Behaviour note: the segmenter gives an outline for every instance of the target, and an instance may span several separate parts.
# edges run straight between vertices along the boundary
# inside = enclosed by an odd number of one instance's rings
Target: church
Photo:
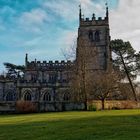
[[[95,81],[96,79],[97,71],[104,71],[108,70],[111,66],[111,50],[109,45],[110,43],[109,22],[108,7],[106,7],[106,15],[104,18],[100,17],[97,18],[94,13],[91,18],[84,18],[82,14],[81,8],[80,6],[79,13],[79,22],[77,42],[76,53],[76,61],[45,61],[41,62],[36,60],[32,61],[29,61],[28,54],[26,54],[25,61],[25,70],[23,76],[15,80],[12,80],[5,77],[0,77],[0,112],[5,110],[10,111],[16,111],[16,101],[29,101],[37,105],[37,110],[41,112],[46,111],[54,111],[77,110],[83,110],[85,107],[84,102],[80,101],[74,100],[76,93],[72,93],[71,85],[73,84],[76,76],[79,75],[79,84],[81,84],[83,73],[83,68],[85,75],[90,75]]]

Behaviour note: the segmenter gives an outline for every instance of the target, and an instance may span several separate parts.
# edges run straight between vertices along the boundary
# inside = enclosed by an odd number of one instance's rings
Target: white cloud
[[[34,47],[42,41],[42,36],[38,36],[40,37],[36,37],[30,40],[24,41],[22,45],[22,46],[27,48],[28,47]]]
[[[101,16],[105,15],[105,3],[102,1],[98,3],[93,2],[95,1],[89,0],[79,0],[79,4],[80,2],[83,10],[83,12],[84,14],[89,16],[90,15],[94,12],[96,12],[94,13],[98,15],[96,16]]]
[[[92,13],[96,11],[96,12],[98,16],[103,14],[105,9],[105,5],[102,1],[102,3],[94,3],[94,1],[90,0],[75,0],[67,1],[57,0],[57,2],[55,1],[46,1],[42,4],[44,8],[51,9],[56,14],[69,21],[72,20],[78,19],[79,5],[80,3],[82,7],[82,10],[83,14],[87,16],[92,15]]]
[[[73,5],[75,4],[70,2],[72,1],[62,1],[58,0],[57,2],[55,1],[45,1],[42,5],[46,10],[46,8],[52,11],[56,14],[60,16],[69,20],[73,20],[75,19],[75,15],[76,15],[78,14],[74,14],[78,12],[76,9],[76,5]]]
[[[21,20],[25,20],[27,24],[43,24],[43,23],[46,19],[47,17],[46,12],[40,9],[34,9],[30,12],[24,12],[21,17]]]
[[[118,8],[110,11],[110,23],[111,33],[112,39],[119,38],[120,38],[126,41],[130,41],[133,47],[138,51],[140,50],[139,48],[140,40],[140,20],[139,15],[140,1],[136,0],[120,0],[119,3]]]
[[[47,13],[43,10],[39,8],[37,9],[33,9],[29,12],[26,12],[22,13],[22,14],[19,19],[19,21],[18,21],[21,27],[28,31],[29,31],[33,32],[32,31],[37,33],[41,32],[41,26],[43,26],[43,25],[48,19]]]
[[[59,39],[58,42],[63,43],[63,45],[63,47],[65,43],[65,47],[66,46],[70,47],[75,41],[77,38],[77,31],[74,31],[66,30],[64,31],[63,31],[62,35]]]

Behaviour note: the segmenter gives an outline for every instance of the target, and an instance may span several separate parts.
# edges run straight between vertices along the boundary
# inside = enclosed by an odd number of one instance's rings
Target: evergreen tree
[[[115,39],[117,40],[112,40],[110,44],[112,49],[113,55],[113,63],[114,67],[120,68],[118,69],[121,71],[123,79],[124,78],[126,78],[126,72],[124,68],[120,54],[120,52],[122,56],[126,67],[128,72],[131,79],[132,80],[136,79],[136,78],[140,71],[140,52],[136,52],[136,51],[132,46],[129,41],[125,42],[124,41],[120,39]]]
[[[5,64],[4,62],[4,65],[7,70],[7,76],[11,78],[16,78],[22,76],[23,72],[24,74],[25,66],[17,65],[10,63],[6,62]]]

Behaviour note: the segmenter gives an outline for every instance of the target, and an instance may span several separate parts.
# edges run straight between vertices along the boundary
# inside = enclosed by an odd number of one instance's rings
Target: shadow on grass
[[[18,124],[8,124],[0,125],[0,140],[23,140],[27,139],[34,140],[95,140],[130,140],[128,139],[135,140],[139,140],[140,138],[140,115],[129,115],[125,116],[103,116],[91,117],[81,118],[63,119],[51,121],[47,120],[48,121],[42,121],[30,122],[26,123],[26,122]]]

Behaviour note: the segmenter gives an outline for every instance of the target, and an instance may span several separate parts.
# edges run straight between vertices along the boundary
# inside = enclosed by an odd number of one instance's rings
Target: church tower
[[[98,20],[95,15],[96,14],[93,14],[91,19],[87,18],[85,19],[82,14],[81,11],[81,7],[80,5],[79,14],[79,25],[78,32],[77,45],[77,49],[76,60],[79,71],[80,70],[84,68],[87,73],[89,72],[89,73],[97,71],[102,71],[108,70],[111,66],[111,55],[110,42],[109,23],[108,7],[106,7],[106,14],[104,18],[98,17]]]
[[[98,20],[95,15],[96,14],[93,14],[91,19],[87,18],[84,18],[81,11],[81,7],[80,6],[79,15],[79,21],[78,36],[77,40],[76,57],[77,75],[77,79],[78,89],[81,96],[82,94],[82,99],[84,99],[85,104],[85,108],[87,108],[87,101],[90,100],[94,99],[94,96],[90,96],[93,92],[94,83],[96,83],[95,81],[99,80],[103,74],[103,73],[108,72],[112,69],[111,53],[110,42],[109,23],[108,7],[106,7],[106,14],[104,18],[98,17]]]

